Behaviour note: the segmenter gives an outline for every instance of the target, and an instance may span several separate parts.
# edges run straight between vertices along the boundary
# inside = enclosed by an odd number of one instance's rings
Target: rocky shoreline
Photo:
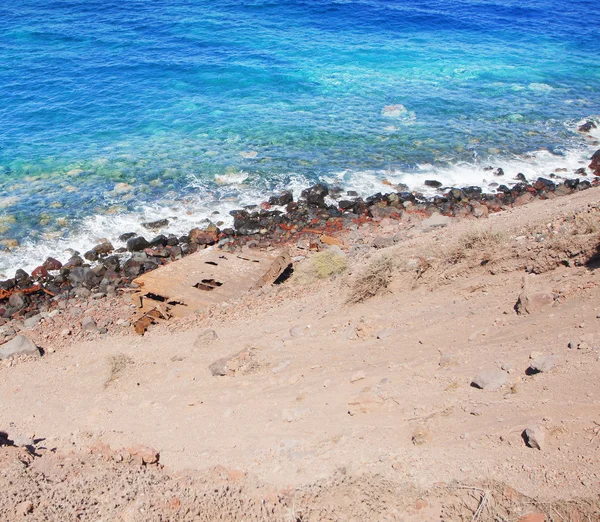
[[[377,193],[365,199],[360,198],[357,193],[317,184],[304,190],[295,202],[290,191],[271,197],[267,202],[231,212],[234,222],[233,228],[221,229],[212,224],[203,229],[195,228],[180,237],[159,232],[168,229],[169,221],[165,219],[141,224],[153,236],[150,240],[132,233],[126,233],[118,237],[127,245],[117,249],[107,240],[81,255],[75,254],[64,263],[51,256],[30,274],[21,269],[17,270],[14,277],[0,282],[0,325],[5,341],[10,340],[23,327],[32,328],[69,299],[97,299],[116,296],[135,287],[134,278],[202,249],[213,246],[228,252],[238,252],[242,247],[264,249],[293,244],[303,250],[317,250],[338,242],[335,236],[369,221],[393,220],[403,221],[415,214],[424,218],[437,214],[442,216],[468,218],[483,218],[491,213],[526,204],[536,199],[550,199],[600,185],[600,149],[593,154],[589,168],[593,176],[590,181],[579,178],[567,179],[562,172],[529,182],[522,174],[517,176],[520,181],[512,186],[499,183],[495,194],[484,193],[480,187],[474,186],[464,188],[444,187],[437,180],[428,180],[426,184],[437,189],[440,194],[427,198],[416,192],[409,192],[406,186],[390,186],[392,191],[385,194]],[[489,167],[498,180],[502,181],[503,169]],[[581,168],[575,174],[587,177],[587,169]]]

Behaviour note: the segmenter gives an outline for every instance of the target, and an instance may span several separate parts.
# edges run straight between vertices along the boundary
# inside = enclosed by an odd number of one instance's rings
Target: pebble
[[[558,356],[554,355],[540,355],[531,361],[529,368],[530,371],[534,373],[547,372],[554,368],[558,361]]]
[[[543,450],[545,443],[545,433],[542,427],[535,425],[533,425],[526,428],[523,433],[522,436],[527,446],[534,449]]]
[[[366,378],[366,376],[364,372],[362,371],[358,371],[350,378],[350,382],[353,383],[357,382]]]
[[[98,330],[97,324],[93,318],[88,316],[83,319],[81,324],[84,331],[95,332],[99,331]]]
[[[41,314],[37,314],[35,315],[24,320],[24,321],[23,325],[25,329],[30,329],[34,327],[39,323],[40,323],[42,319],[42,315]]]

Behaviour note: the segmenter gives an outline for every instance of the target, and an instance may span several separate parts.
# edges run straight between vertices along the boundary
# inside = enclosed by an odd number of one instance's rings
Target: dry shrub
[[[462,260],[467,258],[470,252],[481,252],[506,241],[507,237],[506,232],[495,230],[488,226],[476,225],[460,235],[454,245],[449,248],[446,254],[446,260],[452,264],[456,264]]]
[[[118,379],[128,365],[133,364],[133,360],[128,356],[122,353],[120,353],[115,355],[109,356],[107,360],[109,368],[109,377],[105,384],[106,387],[111,383]]]
[[[330,278],[331,276],[338,275],[344,272],[348,267],[346,256],[342,250],[338,247],[332,247],[322,252],[315,254],[297,267],[294,272],[294,278],[297,283],[302,284],[309,284],[319,280]]]
[[[392,279],[395,267],[394,258],[388,253],[372,258],[369,262],[365,269],[357,275],[351,288],[347,301],[349,303],[360,303],[381,293],[388,287]]]

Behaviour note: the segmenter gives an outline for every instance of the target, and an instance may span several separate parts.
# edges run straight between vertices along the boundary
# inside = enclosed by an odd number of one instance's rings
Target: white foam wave
[[[18,247],[0,255],[0,278],[11,277],[18,267],[30,271],[41,264],[48,256],[56,257],[64,261],[75,251],[83,253],[91,248],[102,239],[109,239],[116,248],[124,244],[117,237],[126,232],[134,232],[150,239],[154,233],[142,227],[140,223],[166,218],[170,221],[168,227],[155,233],[186,234],[192,228],[205,225],[209,221],[222,223],[221,228],[233,225],[229,211],[268,200],[270,193],[265,194],[265,189],[241,184],[248,180],[248,174],[240,171],[223,175],[224,182],[217,193],[199,178],[191,178],[190,183],[190,196],[182,202],[148,204],[136,211],[113,214],[101,214],[88,217],[78,227],[65,237],[47,237],[42,240],[25,241]],[[322,181],[358,192],[359,196],[366,197],[378,192],[386,193],[395,190],[390,185],[407,184],[410,191],[418,191],[429,196],[439,193],[436,189],[425,186],[425,180],[437,180],[445,187],[481,186],[487,192],[496,192],[497,184],[511,185],[518,182],[516,175],[521,172],[528,180],[533,181],[540,177],[550,178],[550,174],[555,174],[557,180],[577,177],[576,170],[589,164],[591,153],[598,148],[600,137],[600,125],[591,133],[587,144],[559,155],[543,150],[520,156],[490,159],[483,162],[461,163],[445,167],[423,164],[412,170],[347,170],[324,176]],[[292,191],[296,200],[302,191],[312,182],[303,176],[290,174],[286,179],[273,187],[271,192],[276,193],[284,189]],[[493,171],[483,170],[489,165],[495,168],[502,167],[505,176],[494,176]]]

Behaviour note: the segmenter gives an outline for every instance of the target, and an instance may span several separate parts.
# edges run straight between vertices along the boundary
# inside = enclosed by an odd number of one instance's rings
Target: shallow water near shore
[[[441,0],[427,3],[391,0],[250,2],[193,0],[114,2],[16,0],[0,7],[0,238],[10,250],[0,251],[0,273],[9,276],[17,266],[32,268],[48,255],[60,256],[67,248],[85,250],[104,237],[114,240],[121,232],[141,231],[140,221],[171,217],[170,232],[182,233],[206,219],[231,223],[227,211],[264,200],[273,192],[292,187],[297,197],[301,188],[321,180],[356,190],[363,195],[389,190],[384,181],[424,191],[423,180],[435,178],[445,185],[488,185],[492,182],[510,183],[520,171],[530,178],[548,175],[558,168],[566,168],[565,178],[587,163],[593,145],[575,131],[579,122],[600,113],[600,42],[597,36],[600,10],[594,1],[578,0],[565,5],[546,0],[524,4],[509,0],[486,3],[469,0]],[[503,167],[505,176],[496,180],[486,166]]]

